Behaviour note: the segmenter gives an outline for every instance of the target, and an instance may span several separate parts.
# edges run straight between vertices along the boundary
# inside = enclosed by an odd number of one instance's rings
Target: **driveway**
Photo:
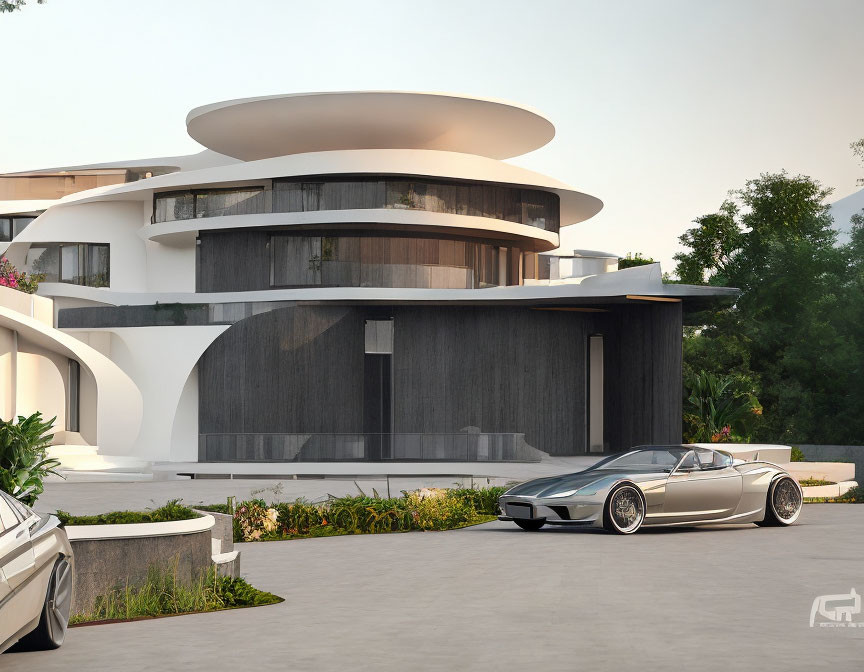
[[[458,531],[343,537],[242,545],[244,574],[255,585],[287,598],[275,606],[70,630],[66,644],[58,652],[6,654],[0,660],[2,670],[102,670],[400,670],[627,670],[631,669],[770,670],[858,669],[864,647],[864,628],[810,628],[810,610],[815,596],[864,590],[864,505],[807,505],[798,525],[788,529],[741,527],[648,530],[626,538],[581,530],[547,529],[532,534],[498,522]]]

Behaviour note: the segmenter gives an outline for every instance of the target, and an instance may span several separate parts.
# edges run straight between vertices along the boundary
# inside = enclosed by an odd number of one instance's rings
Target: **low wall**
[[[215,522],[212,516],[208,515],[196,519],[170,522],[115,525],[66,526],[66,531],[74,552],[75,584],[72,613],[81,612],[92,608],[98,595],[109,593],[113,588],[137,587],[145,582],[151,567],[167,572],[176,573],[179,582],[189,585],[211,566],[212,541],[211,532]]]
[[[798,446],[803,453],[808,462],[826,462],[837,461],[855,463],[855,474],[860,483],[864,473],[864,446],[819,445],[807,444],[799,444]]]

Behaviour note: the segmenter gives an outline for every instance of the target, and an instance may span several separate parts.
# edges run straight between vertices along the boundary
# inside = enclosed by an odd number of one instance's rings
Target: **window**
[[[195,194],[195,218],[252,214],[258,214],[264,212],[264,195],[263,188],[248,190],[209,191]]]
[[[110,246],[106,244],[76,243],[40,243],[30,247],[26,256],[24,270],[36,274],[44,275],[44,282],[60,282],[97,287],[108,287],[110,283]]]
[[[263,213],[265,200],[263,187],[245,187],[241,188],[204,190],[196,191],[163,193],[154,195],[153,223],[157,223],[211,217]]]
[[[66,431],[76,432],[80,431],[80,363],[74,360],[68,360],[68,367],[67,404],[66,423]]]
[[[732,462],[731,456],[706,448],[697,448],[695,451],[699,464],[702,469],[717,469],[731,466]]]
[[[270,239],[270,287],[301,287],[306,286],[357,287],[458,288],[471,288],[497,286],[502,283],[518,284],[519,250],[472,241],[388,236],[307,236],[287,234],[273,234]]]
[[[13,223],[13,237],[18,236],[31,222],[35,220],[35,217],[16,217],[12,219]]]
[[[17,216],[15,217],[0,217],[0,242],[8,242],[21,233],[36,217],[34,216]]]
[[[248,214],[363,209],[404,209],[492,218],[523,224],[557,232],[559,227],[559,198],[556,194],[536,189],[523,189],[487,183],[473,183],[438,180],[415,180],[396,177],[329,176],[319,179],[279,178],[272,182],[272,205],[268,200],[263,187],[245,187],[160,193],[154,196],[153,223],[208,217]]]

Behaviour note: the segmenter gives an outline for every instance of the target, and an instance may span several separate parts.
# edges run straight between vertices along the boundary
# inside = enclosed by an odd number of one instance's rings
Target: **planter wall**
[[[75,584],[72,613],[91,610],[97,596],[108,593],[114,588],[137,587],[144,583],[152,566],[163,572],[176,572],[178,582],[189,585],[211,566],[211,531],[215,521],[211,515],[190,520],[156,523],[117,525],[66,526],[66,531],[74,550]]]

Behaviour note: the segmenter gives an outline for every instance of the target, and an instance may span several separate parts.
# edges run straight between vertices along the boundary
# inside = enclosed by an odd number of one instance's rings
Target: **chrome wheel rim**
[[[640,525],[644,516],[643,504],[639,493],[631,486],[624,486],[615,491],[610,501],[610,516],[613,523],[618,530],[625,533],[635,531]]]
[[[783,522],[790,523],[794,521],[800,511],[802,504],[801,494],[798,488],[790,478],[784,478],[775,485],[772,495],[772,505],[777,518]]]
[[[72,592],[72,574],[70,564],[66,558],[62,558],[55,567],[50,581],[46,605],[46,622],[49,636],[54,643],[59,645],[63,642],[68,625],[71,606]]]

